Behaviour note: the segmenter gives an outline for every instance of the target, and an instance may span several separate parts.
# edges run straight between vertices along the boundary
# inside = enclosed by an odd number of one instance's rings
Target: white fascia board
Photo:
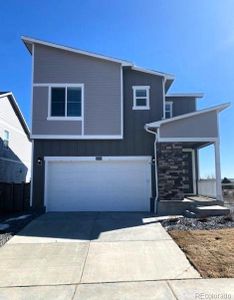
[[[64,135],[46,134],[33,134],[29,137],[31,137],[31,139],[52,139],[75,140],[119,140],[123,139],[123,136],[121,135]]]
[[[159,76],[163,77],[167,79],[174,80],[175,78],[175,76],[174,75],[165,73],[152,70],[147,69],[133,65],[132,67],[132,71],[133,70],[141,72],[150,74]]]
[[[204,97],[204,93],[170,93],[172,94],[167,94],[166,97],[175,97],[173,98],[180,97],[185,97],[198,98],[202,98]]]
[[[145,127],[150,128],[159,128],[162,124],[171,123],[171,122],[187,118],[191,117],[205,113],[214,111],[219,112],[220,112],[225,109],[229,107],[230,105],[230,103],[225,103],[223,104],[209,108],[204,109],[202,110],[189,113],[181,115],[168,119],[159,121],[146,124]]]
[[[173,138],[167,137],[168,138],[163,138],[159,136],[158,138],[158,142],[190,142],[198,142],[213,143],[217,141],[217,138],[215,137],[177,137]]]
[[[16,106],[19,112],[20,116],[22,119],[24,123],[26,128],[27,128],[29,134],[30,132],[30,130],[24,117],[16,100],[12,92],[11,95],[14,100]]]
[[[13,92],[5,92],[7,93],[0,94],[0,98],[6,97],[13,94],[11,93]]]
[[[117,59],[102,55],[86,51],[80,50],[73,48],[61,45],[36,39],[24,36],[21,36],[22,41],[25,43],[34,44],[34,43],[43,45],[71,52],[88,56],[93,57],[100,59],[106,60],[114,62],[119,63],[123,66],[132,66],[132,63],[129,62],[124,60]]]

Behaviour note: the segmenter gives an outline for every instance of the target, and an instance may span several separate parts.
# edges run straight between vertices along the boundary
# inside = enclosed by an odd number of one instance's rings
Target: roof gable
[[[142,72],[147,73],[158,76],[162,76],[163,77],[171,84],[174,79],[174,76],[170,74],[156,71],[154,70],[150,70],[136,66],[131,62],[99,54],[70,47],[49,42],[36,39],[24,36],[21,37],[26,47],[32,55],[33,49],[32,51],[33,45],[34,44],[38,44],[63,50],[88,56],[97,58],[114,62],[121,64],[124,68],[124,66],[130,67],[134,70],[136,70]]]
[[[7,97],[17,117],[18,118],[21,125],[24,131],[28,138],[29,140],[30,138],[30,131],[22,113],[14,96],[12,92],[0,92],[0,100],[1,102],[1,98]]]

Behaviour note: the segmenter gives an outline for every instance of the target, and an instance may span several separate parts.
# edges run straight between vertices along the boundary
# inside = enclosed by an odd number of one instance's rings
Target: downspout
[[[154,147],[154,151],[155,167],[155,182],[156,190],[154,202],[154,213],[158,214],[158,195],[159,197],[158,188],[158,180],[157,163],[157,140],[158,140],[157,136],[157,132],[153,131],[147,128],[149,127],[145,126],[145,130],[150,133],[155,135]]]

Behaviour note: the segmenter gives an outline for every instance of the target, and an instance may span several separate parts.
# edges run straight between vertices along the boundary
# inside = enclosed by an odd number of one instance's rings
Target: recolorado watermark
[[[195,299],[200,300],[229,300],[234,299],[231,294],[227,293],[196,293],[195,295]]]

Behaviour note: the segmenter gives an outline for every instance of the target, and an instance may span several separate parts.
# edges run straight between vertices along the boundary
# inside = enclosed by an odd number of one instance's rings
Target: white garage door
[[[149,157],[124,157],[120,158],[108,157],[96,161],[95,158],[57,158],[47,157],[45,171],[45,204],[47,211],[150,211],[151,183],[151,166]]]

